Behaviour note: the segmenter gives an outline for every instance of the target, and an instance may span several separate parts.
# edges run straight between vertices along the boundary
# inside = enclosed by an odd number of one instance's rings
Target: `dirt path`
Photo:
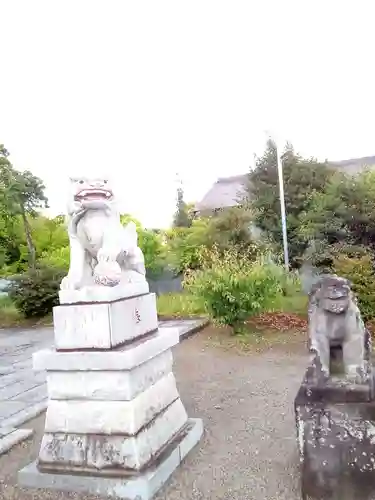
[[[212,346],[205,331],[181,343],[175,350],[175,370],[182,399],[190,416],[203,418],[205,427],[204,439],[188,457],[157,496],[155,500],[199,500],[203,499],[232,500],[299,500],[298,461],[294,427],[293,400],[302,377],[308,357],[297,350],[291,354],[280,348],[260,354],[240,355],[234,351]],[[7,455],[0,458],[0,499],[5,500],[86,500],[94,497],[54,492],[26,491],[14,486],[17,471],[36,457],[43,424],[43,417],[32,422],[36,431],[36,439],[17,446]]]

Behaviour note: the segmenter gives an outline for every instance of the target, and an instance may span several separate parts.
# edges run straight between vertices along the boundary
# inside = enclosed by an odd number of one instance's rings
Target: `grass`
[[[308,309],[308,296],[301,293],[297,293],[292,295],[286,296],[280,296],[273,305],[272,310],[278,312],[291,313],[306,317]]]
[[[176,317],[208,316],[203,303],[195,296],[186,292],[181,293],[173,293],[162,295],[157,298],[157,307],[160,316],[175,318]],[[272,305],[270,311],[275,312],[290,313],[306,317],[307,314],[308,300],[307,296],[298,293],[288,296],[280,296]]]
[[[202,303],[197,298],[190,294],[186,293],[172,293],[168,294],[162,295],[157,298],[157,308],[159,316],[167,318],[176,318],[180,317],[183,318],[207,316]]]

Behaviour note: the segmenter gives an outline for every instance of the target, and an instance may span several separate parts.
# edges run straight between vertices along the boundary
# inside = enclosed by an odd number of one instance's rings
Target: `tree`
[[[25,234],[29,257],[29,265],[31,269],[35,268],[36,258],[36,254],[35,247],[33,242],[30,224],[28,217],[34,218],[37,214],[39,209],[48,207],[48,202],[44,192],[45,187],[41,179],[35,176],[30,171],[18,172],[12,165],[8,159],[9,154],[3,145],[0,145],[0,204],[7,220],[20,216],[24,227]]]
[[[209,250],[215,247],[217,252],[221,255],[230,250],[238,254],[255,255],[259,253],[268,251],[267,245],[263,241],[254,239],[252,229],[253,214],[248,210],[240,207],[234,207],[223,211],[217,215],[212,217],[201,217],[193,220],[190,228],[174,228],[167,232],[168,246],[169,250],[168,254],[172,264],[178,273],[201,268],[204,259],[207,254],[206,250]]]
[[[292,263],[296,265],[296,258],[302,254],[306,246],[306,242],[299,233],[300,219],[301,215],[308,210],[315,192],[322,191],[333,173],[326,163],[321,163],[313,158],[306,159],[295,152],[292,144],[287,144],[281,156],[283,167],[284,185],[289,251]],[[254,212],[256,226],[267,232],[281,248],[282,242],[282,235],[278,177],[276,148],[274,143],[269,139],[264,154],[256,162],[256,169],[249,174],[248,196],[249,202]]]
[[[191,227],[192,222],[191,217],[189,213],[189,208],[184,200],[184,192],[181,186],[177,190],[177,196],[176,211],[174,215],[173,223],[173,227]]]
[[[125,226],[130,222],[134,222],[136,226],[138,237],[138,244],[142,251],[144,256],[147,275],[150,277],[154,277],[161,273],[165,266],[165,249],[162,236],[157,230],[144,229],[140,221],[128,214],[122,214],[120,217],[121,224]]]
[[[340,253],[353,253],[353,247],[358,254],[359,247],[375,251],[375,173],[367,170],[354,177],[349,177],[342,173],[336,173],[329,181],[323,190],[314,193],[311,198],[308,210],[301,216],[299,232],[302,238],[307,242],[314,242],[314,246],[321,246],[323,242],[328,248],[330,254],[338,248]]]

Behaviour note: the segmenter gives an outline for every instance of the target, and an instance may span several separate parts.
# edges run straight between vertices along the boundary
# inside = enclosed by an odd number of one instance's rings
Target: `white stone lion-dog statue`
[[[136,225],[132,222],[128,223],[125,227],[121,224],[114,194],[109,181],[104,178],[92,179],[80,177],[70,179],[70,186],[67,210],[67,222],[70,245],[70,266],[68,274],[62,281],[60,290],[79,290],[88,286],[98,286],[113,287],[120,284],[146,282],[144,258],[142,250],[138,247]]]

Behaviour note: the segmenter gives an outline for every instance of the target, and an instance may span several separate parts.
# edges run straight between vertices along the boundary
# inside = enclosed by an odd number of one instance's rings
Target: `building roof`
[[[328,163],[329,165],[349,174],[356,174],[362,171],[366,167],[375,168],[375,156],[366,156],[368,157],[356,158],[347,160],[337,161],[329,161]]]
[[[223,208],[237,206],[244,195],[249,181],[248,174],[242,174],[218,179],[213,185],[200,202],[195,204],[195,210],[200,212]],[[339,161],[328,161],[329,165],[350,175],[359,173],[366,167],[375,169],[375,156],[369,156],[365,157]]]
[[[244,197],[248,180],[248,174],[239,175],[228,177],[218,179],[213,185],[200,202],[196,203],[195,210],[199,211],[212,210],[227,207],[232,207],[238,205],[242,198]]]

